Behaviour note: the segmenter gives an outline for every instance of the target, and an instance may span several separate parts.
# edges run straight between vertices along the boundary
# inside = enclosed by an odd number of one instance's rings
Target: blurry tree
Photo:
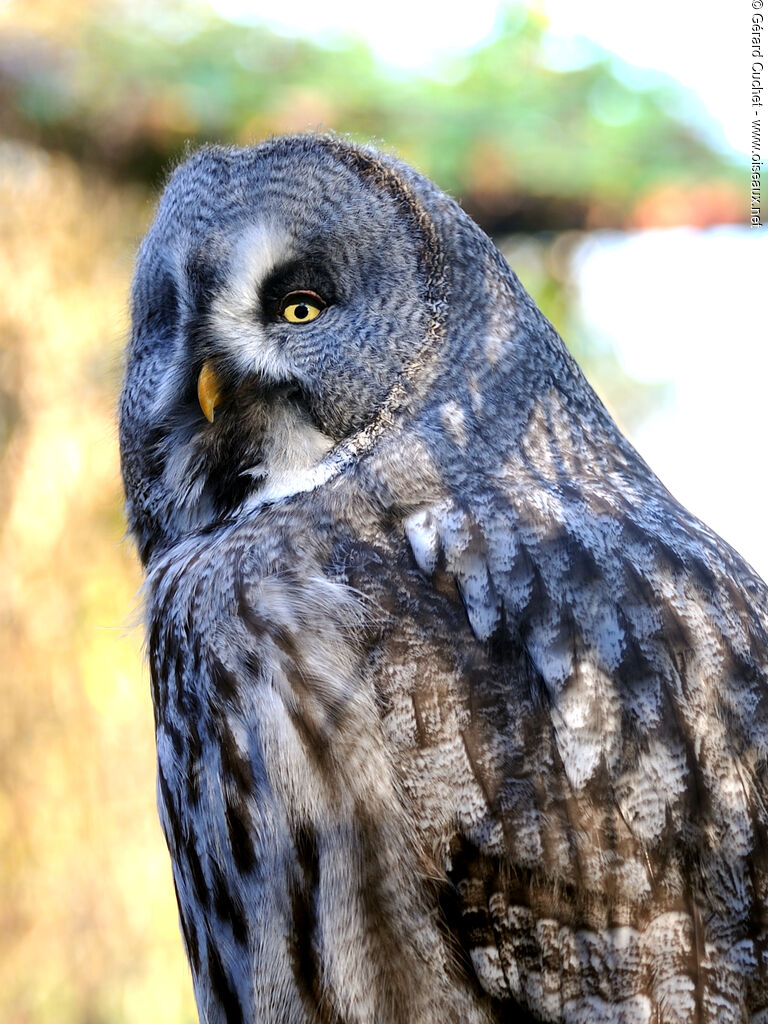
[[[253,141],[271,133],[312,128],[334,129],[364,140],[378,136],[463,201],[471,214],[491,233],[627,224],[636,206],[662,187],[708,188],[709,200],[694,211],[699,220],[741,218],[741,171],[668,110],[676,107],[680,86],[657,76],[640,87],[629,84],[624,64],[596,49],[585,66],[565,72],[553,70],[545,20],[519,4],[504,7],[495,36],[473,54],[445,61],[438,78],[416,73],[396,75],[379,65],[364,44],[341,40],[332,45],[279,35],[259,25],[231,23],[197,0],[155,4],[122,2],[82,3],[79,18],[68,8],[36,1],[21,22],[7,26],[0,43],[0,133],[25,137],[113,171],[155,184],[187,141]],[[6,21],[23,4],[16,0],[5,5]]]
[[[21,1024],[99,1024],[103,1022],[192,1021],[191,987],[178,936],[169,867],[155,815],[152,721],[138,633],[128,627],[137,602],[139,575],[132,547],[124,542],[115,422],[115,400],[125,328],[130,256],[150,210],[136,187],[118,189],[98,176],[83,173],[68,158],[51,156],[29,145],[6,141],[0,144],[0,407],[5,410],[5,443],[0,471],[0,653],[0,1020]]]

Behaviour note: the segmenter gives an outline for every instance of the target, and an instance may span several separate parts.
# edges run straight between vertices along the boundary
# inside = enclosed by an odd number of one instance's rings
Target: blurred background
[[[455,6],[388,0],[387,4],[178,0],[174,2],[0,1],[0,834],[0,1019],[17,1024],[128,1024],[194,1022],[191,987],[178,933],[169,864],[155,814],[152,716],[137,620],[140,573],[122,518],[115,417],[133,255],[167,171],[189,146],[208,140],[248,143],[285,130],[332,129],[391,147],[451,192],[496,240],[626,430],[672,491],[768,574],[765,522],[766,237],[748,228],[749,58],[748,8],[695,19],[688,4],[658,0],[637,8],[603,0],[479,1]]]

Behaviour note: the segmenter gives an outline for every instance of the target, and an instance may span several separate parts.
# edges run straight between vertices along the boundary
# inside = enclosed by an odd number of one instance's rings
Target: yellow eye
[[[317,294],[310,291],[294,291],[285,296],[280,303],[279,314],[285,321],[296,324],[309,322],[319,317],[328,304]]]

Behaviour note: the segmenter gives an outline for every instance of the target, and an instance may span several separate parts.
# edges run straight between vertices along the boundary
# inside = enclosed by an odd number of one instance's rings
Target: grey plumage
[[[488,238],[434,185],[389,156],[330,137],[297,136],[246,149],[204,149],[173,173],[138,259],[133,295],[133,332],[121,405],[121,450],[129,520],[147,571],[148,642],[158,745],[158,793],[201,1020],[212,1022],[479,1022],[532,1020],[612,1023],[768,1021],[767,603],[765,586],[731,548],[677,504],[615,427],[560,341]]]

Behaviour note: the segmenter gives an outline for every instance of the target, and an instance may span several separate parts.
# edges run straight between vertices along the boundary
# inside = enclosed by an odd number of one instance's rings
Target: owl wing
[[[726,544],[682,510],[659,485],[641,505],[620,507],[614,491],[598,487],[589,495],[539,483],[515,495],[508,487],[481,495],[472,506],[451,495],[418,509],[405,522],[406,543],[369,551],[352,585],[368,590],[378,607],[390,610],[375,669],[384,726],[423,840],[446,879],[442,911],[483,988],[502,1009],[512,999],[545,1021],[740,1021],[768,1005],[768,715],[765,586]]]

